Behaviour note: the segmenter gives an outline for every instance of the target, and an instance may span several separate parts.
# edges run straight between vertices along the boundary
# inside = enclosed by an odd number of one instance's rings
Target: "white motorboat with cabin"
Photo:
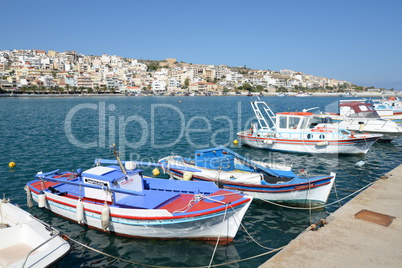
[[[339,123],[339,126],[347,130],[357,133],[362,133],[379,134],[384,135],[379,139],[389,141],[395,139],[402,135],[402,127],[397,125],[394,121],[382,118],[374,108],[372,104],[370,103],[358,101],[340,101],[339,108],[339,113],[322,113],[316,117],[323,119],[330,117],[332,121]]]
[[[381,136],[372,134],[356,134],[339,124],[328,121],[315,118],[314,114],[310,112],[283,112],[274,114],[266,102],[259,100],[250,102],[258,122],[253,122],[250,129],[237,133],[238,137],[243,144],[253,147],[277,151],[301,153],[338,154],[365,154],[370,148]]]

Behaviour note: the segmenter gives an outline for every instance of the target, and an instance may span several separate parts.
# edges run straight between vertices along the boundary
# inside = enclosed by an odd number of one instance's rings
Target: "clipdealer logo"
[[[222,144],[218,139],[218,135],[225,138],[225,145],[229,144],[236,136],[236,132],[241,130],[252,121],[254,117],[247,120],[243,126],[242,121],[241,101],[237,105],[237,119],[234,115],[234,121],[232,117],[218,115],[212,118],[208,118],[203,115],[196,115],[186,120],[185,114],[176,106],[169,104],[150,104],[150,118],[145,118],[137,114],[127,116],[118,114],[116,105],[103,102],[98,103],[84,103],[76,105],[68,112],[64,121],[64,130],[67,138],[70,143],[77,147],[86,149],[93,148],[106,148],[113,144],[118,144],[118,148],[121,155],[125,155],[126,149],[137,149],[148,144],[153,149],[173,147],[184,139],[192,148],[203,148],[211,146],[218,146]],[[75,135],[76,128],[73,122],[83,113],[87,114],[90,112],[87,120],[97,121],[96,132],[96,136],[89,141],[80,140],[79,135]],[[175,127],[178,131],[176,136],[168,140],[163,137],[161,133],[157,131],[157,125],[160,119],[157,114],[160,116],[161,112],[164,116],[175,117]],[[128,131],[132,125],[135,125],[135,135],[140,138],[131,142],[128,138],[132,138],[133,134]],[[196,137],[201,134],[209,135],[210,139],[202,144]],[[212,125],[217,125],[222,126],[214,130]],[[234,125],[237,124],[237,131]],[[202,129],[199,125],[203,125]]]

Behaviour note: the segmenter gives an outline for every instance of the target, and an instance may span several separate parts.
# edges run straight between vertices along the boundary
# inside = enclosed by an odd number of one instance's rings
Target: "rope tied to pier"
[[[324,208],[332,205],[336,203],[340,203],[340,201],[342,201],[364,190],[374,184],[377,180],[370,183],[354,192],[349,195],[342,198],[331,203],[320,206],[315,206],[311,208],[309,207],[305,208],[301,207],[289,206],[284,205],[271,201],[264,199],[260,199],[263,201],[270,204],[285,208],[300,210],[304,210],[317,209]]]
[[[133,261],[124,259],[104,252],[82,243],[64,234],[62,235],[61,235],[64,240],[73,242],[87,249],[108,257],[113,258],[113,259],[127,263],[144,266],[146,267],[161,268],[176,268],[178,267],[168,266],[162,266],[146,264]],[[257,255],[242,259],[224,263],[205,266],[189,266],[185,268],[207,268],[214,267],[227,266],[233,264],[238,263],[249,260],[264,256],[281,250],[286,246],[282,246],[282,247],[265,252]]]

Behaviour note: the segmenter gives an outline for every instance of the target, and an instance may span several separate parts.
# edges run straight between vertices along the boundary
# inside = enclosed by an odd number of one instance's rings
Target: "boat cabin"
[[[356,102],[350,102],[346,103],[341,103],[339,106],[339,115],[354,118],[380,118],[379,114],[374,109],[372,104],[368,103]]]
[[[314,120],[313,115],[313,113],[309,112],[283,112],[281,113],[277,113],[276,118],[276,125],[275,125],[277,130],[284,129],[288,130],[297,129],[305,129],[310,128],[310,124],[312,124]]]
[[[133,191],[138,192],[142,192],[144,189],[142,171],[137,169],[135,171],[134,169],[130,170],[125,174],[120,170],[118,166],[97,166],[82,172],[81,176],[83,184],[87,184],[99,186],[105,189],[99,189],[87,187],[83,187],[85,197],[100,200],[106,200],[112,203],[112,198],[111,194],[106,190],[109,188],[114,188]],[[121,199],[125,198],[128,195],[124,193],[116,193],[118,192],[112,194],[115,195],[115,202],[117,202]],[[126,169],[128,166],[126,162]]]

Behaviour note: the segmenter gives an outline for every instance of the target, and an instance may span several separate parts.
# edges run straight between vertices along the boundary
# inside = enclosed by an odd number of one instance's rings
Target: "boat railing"
[[[59,236],[60,232],[56,229],[44,222],[38,219],[31,215],[30,216],[31,218],[35,220],[41,224],[45,226],[45,227],[50,233],[51,237],[36,247],[31,250],[27,255],[21,267],[23,268],[31,255],[34,252],[43,246],[48,243],[55,238]]]
[[[97,185],[93,184],[88,184],[80,182],[69,180],[60,179],[52,177],[47,176],[43,176],[43,174],[37,174],[36,177],[43,181],[47,181],[59,183],[72,185],[79,186],[85,188],[85,187],[90,188],[104,190],[112,192],[121,193],[131,195],[137,195],[144,196],[145,194],[143,193],[131,190],[127,190],[123,189]],[[45,173],[48,174],[50,173]]]
[[[271,129],[270,125],[271,127],[275,126],[276,120],[276,116],[274,113],[267,104],[266,102],[258,100],[259,101],[255,101],[251,102],[251,105],[255,115],[258,121],[260,128],[266,130]],[[262,113],[259,106],[261,106],[263,110],[264,113]],[[269,124],[266,118],[266,116],[269,120],[270,122]]]

